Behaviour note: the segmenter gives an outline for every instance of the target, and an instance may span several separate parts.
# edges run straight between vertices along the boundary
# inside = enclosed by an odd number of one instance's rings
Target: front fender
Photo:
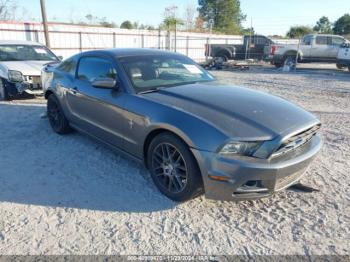
[[[212,152],[216,151],[221,144],[229,138],[221,132],[216,128],[209,123],[198,118],[194,116],[184,114],[181,118],[183,121],[177,121],[173,118],[163,119],[163,121],[159,121],[151,123],[148,130],[147,135],[144,140],[146,140],[148,135],[156,130],[166,130],[171,132],[175,134],[185,141],[188,146],[195,149]]]
[[[198,117],[179,108],[167,105],[145,98],[147,97],[130,95],[126,100],[127,114],[124,116],[128,119],[133,119],[133,128],[126,133],[129,142],[129,146],[134,147],[133,153],[140,157],[143,155],[143,146],[149,137],[154,131],[161,130],[169,131],[175,134],[185,141],[189,147],[205,151],[209,151],[212,152],[217,150],[218,146],[228,139],[227,135],[226,135],[212,124],[204,119]]]

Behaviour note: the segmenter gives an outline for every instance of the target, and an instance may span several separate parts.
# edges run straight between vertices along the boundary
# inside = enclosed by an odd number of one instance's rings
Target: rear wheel
[[[8,92],[3,79],[0,79],[0,101],[7,101],[9,98]]]
[[[289,66],[290,69],[295,69],[296,67],[296,57],[294,56],[289,55],[291,56],[287,56],[284,61],[283,65],[286,66],[286,65]]]
[[[69,125],[69,123],[65,116],[57,98],[56,99],[55,95],[51,94],[48,98],[47,105],[47,115],[51,126],[54,131],[55,132],[59,134],[66,134],[72,131],[72,130]]]
[[[283,65],[283,63],[274,63],[274,66],[277,68],[281,68]]]
[[[199,168],[195,159],[186,144],[181,139],[170,133],[162,133],[153,139],[148,149],[147,158],[147,164],[151,174],[152,179],[159,190],[162,193],[172,200],[181,202],[189,200],[203,193],[203,185]]]

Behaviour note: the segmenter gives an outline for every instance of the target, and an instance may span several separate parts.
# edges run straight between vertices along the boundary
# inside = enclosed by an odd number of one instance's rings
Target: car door
[[[345,41],[345,39],[339,36],[332,36],[328,38],[329,45],[331,46],[330,52],[327,54],[329,54],[329,58],[333,60],[336,60],[338,52],[340,47]]]
[[[313,36],[311,35],[306,35],[302,40],[299,47],[303,56],[303,59],[310,59],[311,53],[312,44]]]
[[[328,54],[330,51],[331,47],[328,43],[328,38],[327,36],[317,35],[314,44],[312,47],[311,52],[311,56],[313,61],[326,61],[329,59],[329,55]]]
[[[126,94],[119,82],[118,88],[101,88],[93,86],[93,81],[99,78],[110,78],[118,81],[117,65],[113,61],[106,57],[90,56],[82,56],[79,61],[73,88],[69,89],[67,95],[67,103],[73,119],[73,123],[79,128],[111,145],[123,148],[124,138],[123,134],[126,122],[124,115],[124,104]]]

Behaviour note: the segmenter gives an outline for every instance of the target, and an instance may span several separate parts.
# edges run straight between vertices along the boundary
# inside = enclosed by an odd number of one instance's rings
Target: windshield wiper
[[[153,89],[149,89],[144,91],[138,92],[138,94],[144,94],[156,92],[158,92],[163,88],[151,88]]]

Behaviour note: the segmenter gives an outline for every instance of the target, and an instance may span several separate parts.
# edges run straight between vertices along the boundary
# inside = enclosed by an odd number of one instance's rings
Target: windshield
[[[49,61],[56,61],[58,60],[56,56],[49,50],[46,47],[42,46],[20,45],[0,45],[0,61],[26,61],[30,60]]]
[[[162,88],[199,82],[213,81],[215,79],[208,73],[190,59],[186,57],[177,55],[145,55],[147,56],[125,57],[120,60],[136,92],[145,92]]]

